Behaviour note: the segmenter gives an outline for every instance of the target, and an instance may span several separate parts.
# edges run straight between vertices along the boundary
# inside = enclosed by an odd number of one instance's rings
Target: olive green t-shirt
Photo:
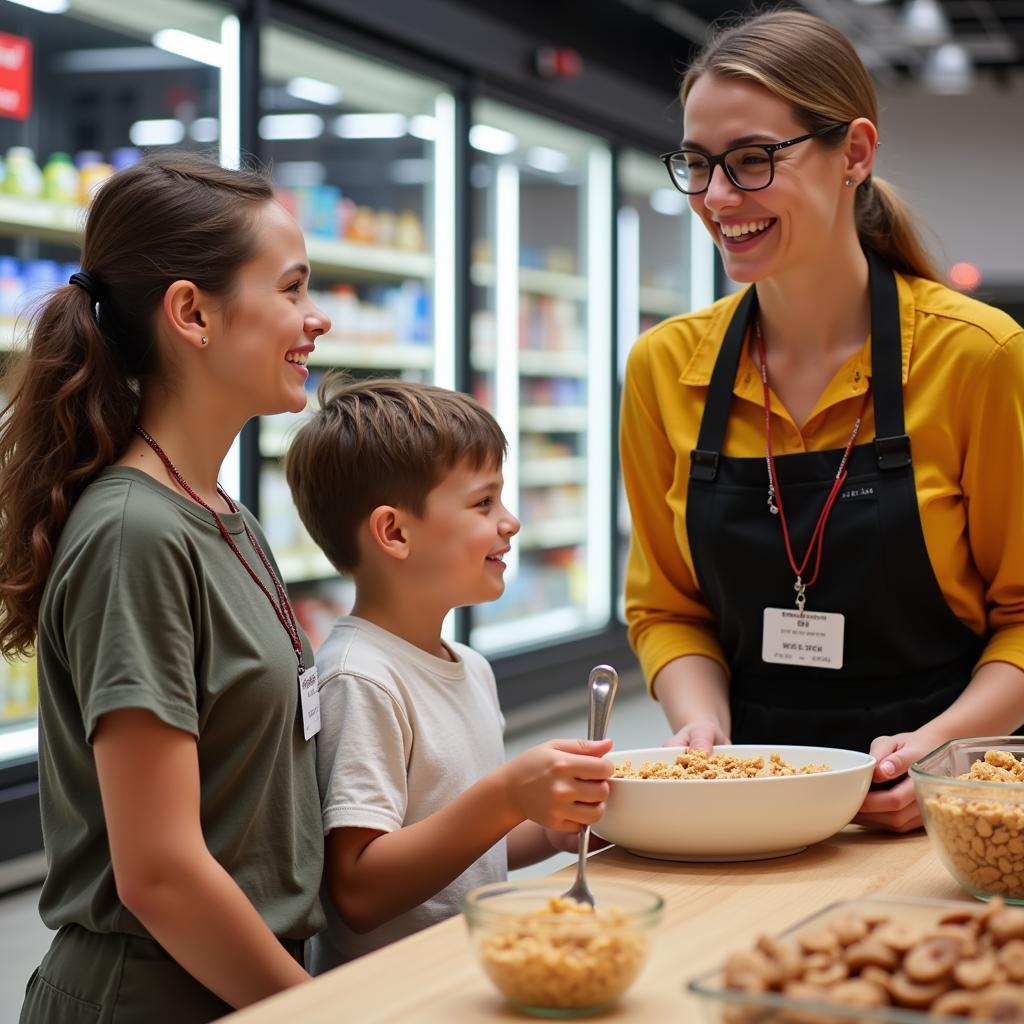
[[[165,723],[196,736],[201,789],[201,826],[208,847],[280,938],[302,939],[316,933],[324,923],[318,895],[324,857],[313,743],[302,738],[296,658],[289,638],[267,599],[232,552],[211,514],[138,470],[116,467],[106,470],[80,496],[59,539],[40,610],[37,649],[39,681],[39,763],[42,821],[48,868],[39,906],[44,922],[53,929],[72,922],[98,932],[119,931],[146,937],[147,931],[117,898],[91,741],[101,715],[119,709],[146,708]],[[220,516],[233,540],[273,594],[270,577],[245,535],[243,515],[270,558],[260,527],[248,512]],[[306,665],[314,664],[308,641],[303,637]]]

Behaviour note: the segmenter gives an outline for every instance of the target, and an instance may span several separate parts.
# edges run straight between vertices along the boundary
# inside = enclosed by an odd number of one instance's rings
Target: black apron
[[[722,454],[738,363],[756,303],[756,288],[750,287],[731,321],[713,371],[696,449],[692,453],[686,516],[687,533],[698,584],[715,621],[730,670],[731,742],[826,745],[866,751],[876,736],[914,730],[947,709],[967,685],[985,642],[953,615],[936,580],[925,545],[915,489],[910,438],[905,434],[899,304],[895,276],[869,252],[872,380],[876,440],[853,447],[847,477],[826,526],[820,577],[807,591],[807,610],[845,615],[844,661],[841,670],[764,663],[761,656],[764,608],[795,609],[794,576],[785,551],[780,522],[767,508],[768,477],[765,457],[733,458]],[[775,456],[795,557],[802,556],[836,474],[842,450]]]

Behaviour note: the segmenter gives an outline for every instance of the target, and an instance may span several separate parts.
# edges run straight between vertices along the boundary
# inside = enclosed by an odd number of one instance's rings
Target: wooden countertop
[[[664,917],[655,934],[651,959],[619,1007],[598,1019],[619,1024],[701,1020],[696,1001],[684,992],[687,980],[721,962],[724,952],[744,945],[759,932],[777,932],[835,901],[874,894],[970,900],[941,865],[924,834],[889,836],[851,827],[795,856],[773,860],[727,864],[676,863],[639,858],[614,848],[595,855],[589,862],[588,877],[633,882],[656,891],[665,899]],[[267,1024],[285,1022],[336,1024],[341,1021],[455,1024],[477,1021],[524,1021],[530,1019],[508,1007],[483,974],[470,949],[464,921],[458,916],[224,1019],[232,1024]],[[569,886],[573,870],[563,871]]]

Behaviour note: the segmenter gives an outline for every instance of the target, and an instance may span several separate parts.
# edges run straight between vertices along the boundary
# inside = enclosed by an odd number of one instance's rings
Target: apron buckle
[[[874,441],[877,463],[881,470],[888,470],[905,468],[912,464],[911,449],[911,441],[909,435],[904,434],[888,437],[878,438]]]
[[[717,452],[695,449],[691,453],[691,465],[690,478],[703,481],[712,481],[717,477],[719,456]]]

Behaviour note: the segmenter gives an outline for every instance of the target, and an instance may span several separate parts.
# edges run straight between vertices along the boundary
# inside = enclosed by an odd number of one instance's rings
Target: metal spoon
[[[615,669],[607,665],[599,665],[592,669],[589,678],[589,700],[588,739],[593,740],[605,739],[612,707],[618,687],[618,677]],[[595,900],[587,885],[585,877],[585,868],[589,845],[590,827],[586,826],[580,831],[578,861],[576,878],[571,888],[563,896],[594,907]]]

